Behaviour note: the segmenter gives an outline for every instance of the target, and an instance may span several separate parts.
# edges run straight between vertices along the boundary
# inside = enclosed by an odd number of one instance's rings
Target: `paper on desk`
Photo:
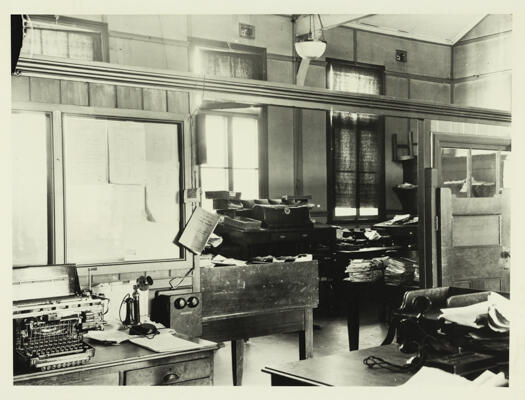
[[[509,310],[509,300],[497,293],[491,292],[488,296],[487,301],[482,302],[462,307],[445,308],[441,309],[442,314],[439,317],[463,326],[467,326],[480,329],[483,325],[479,320],[480,316],[484,315],[488,316],[489,326],[493,331],[504,332],[509,330],[509,323],[510,319]]]
[[[103,343],[110,344],[119,344],[130,339],[135,336],[129,335],[128,330],[107,330],[102,331],[89,331],[83,335],[85,338],[89,338]]]
[[[158,352],[180,351],[193,349],[201,346],[196,343],[173,336],[173,330],[169,329],[165,330],[161,330],[159,334],[150,339],[146,337],[137,337],[135,336],[130,339],[130,342],[153,351]]]
[[[449,387],[454,387],[468,385],[473,385],[471,381],[458,375],[452,374],[437,368],[429,367],[424,366],[406,382],[402,386],[416,386],[425,385]]]

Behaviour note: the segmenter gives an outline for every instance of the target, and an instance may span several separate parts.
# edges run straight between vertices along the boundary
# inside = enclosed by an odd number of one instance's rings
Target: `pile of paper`
[[[413,281],[414,270],[412,264],[407,263],[402,261],[391,258],[387,258],[384,262],[385,267],[384,274],[385,283],[391,283],[389,284],[399,285],[403,283]]]
[[[368,260],[360,259],[351,260],[345,271],[347,274],[346,280],[354,282],[374,282],[382,278],[383,274],[383,269],[384,267],[383,262],[384,258],[376,258]]]
[[[451,322],[464,326],[476,328],[480,328],[486,325],[493,331],[501,333],[509,332],[510,326],[510,301],[497,293],[491,292],[488,296],[487,300],[482,302],[463,307],[446,308],[441,309],[442,315],[439,317]]]

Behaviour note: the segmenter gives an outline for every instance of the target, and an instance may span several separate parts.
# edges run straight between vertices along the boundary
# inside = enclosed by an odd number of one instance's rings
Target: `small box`
[[[153,300],[151,318],[153,321],[161,323],[165,326],[175,330],[175,332],[190,338],[200,337],[202,334],[202,298],[201,293],[185,293],[165,291],[166,294],[158,294]]]

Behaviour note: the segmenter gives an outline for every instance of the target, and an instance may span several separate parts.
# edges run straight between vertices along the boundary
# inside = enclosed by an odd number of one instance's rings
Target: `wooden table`
[[[256,264],[244,266],[201,268],[201,288],[203,299],[203,332],[202,337],[214,341],[231,341],[233,385],[242,385],[244,340],[253,337],[289,332],[298,332],[299,359],[311,358],[313,354],[313,310],[318,304],[318,268],[317,261],[304,262]]]
[[[98,344],[88,341],[95,349],[95,355],[88,363],[84,365],[41,372],[15,371],[13,382],[16,385],[147,385],[213,385],[213,360],[214,352],[219,346],[215,343],[200,339],[192,340],[200,346],[196,348],[179,351],[157,353],[128,342],[111,346]]]
[[[406,382],[413,374],[402,372],[394,372],[390,370],[376,368],[372,369],[363,364],[363,359],[371,355],[379,357],[396,364],[404,364],[412,356],[400,352],[397,346],[392,344],[347,353],[343,350],[338,354],[272,366],[267,366],[261,370],[271,375],[271,386],[397,386]]]

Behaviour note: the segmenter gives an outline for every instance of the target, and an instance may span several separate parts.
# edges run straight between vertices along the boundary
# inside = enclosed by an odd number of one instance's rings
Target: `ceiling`
[[[368,14],[328,15],[320,15],[325,30],[339,26],[344,26],[358,29],[431,42],[440,44],[453,45],[458,41],[484,18],[487,14]],[[297,21],[297,33],[308,32],[310,21],[308,15],[301,15]],[[319,27],[319,20],[315,19],[315,28]]]

